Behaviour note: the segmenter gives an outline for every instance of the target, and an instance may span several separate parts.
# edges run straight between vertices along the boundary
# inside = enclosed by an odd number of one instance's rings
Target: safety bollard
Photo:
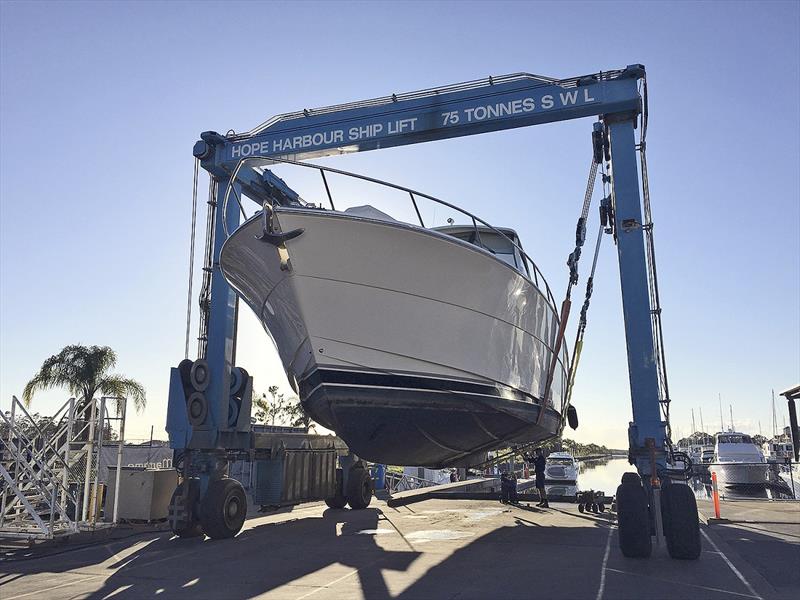
[[[719,497],[716,472],[711,472],[712,488],[712,494],[716,519],[720,519],[720,508]]]

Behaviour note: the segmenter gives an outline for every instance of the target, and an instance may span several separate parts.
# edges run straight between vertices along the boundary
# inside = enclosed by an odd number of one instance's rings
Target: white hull
[[[360,218],[321,210],[276,208],[274,220],[282,232],[303,229],[303,234],[285,243],[285,251],[255,238],[263,231],[260,217],[249,220],[230,237],[222,250],[221,267],[228,281],[255,312],[275,342],[288,377],[305,403],[326,380],[319,373],[350,373],[354,377],[325,384],[346,386],[359,377],[365,387],[393,385],[385,380],[377,384],[375,377],[404,376],[403,389],[416,386],[421,377],[435,385],[439,394],[453,390],[455,381],[468,396],[482,395],[485,386],[513,405],[510,412],[537,404],[543,396],[558,325],[555,309],[531,281],[487,252],[449,236],[404,224]],[[540,423],[547,430],[533,437],[547,437],[557,431],[566,378],[566,351],[562,352],[546,404],[550,409]],[[338,430],[345,426],[334,414],[317,414],[324,424]],[[455,442],[438,444],[454,451],[465,446]],[[512,429],[488,433],[507,440]],[[424,459],[404,464],[429,464]]]
[[[719,485],[752,485],[757,484],[764,485],[769,481],[768,465],[764,464],[747,464],[723,463],[711,465],[709,470],[716,472]]]
[[[545,484],[557,483],[568,484],[566,483],[576,484],[578,477],[578,464],[570,454],[561,452],[556,452],[549,455],[545,467]]]

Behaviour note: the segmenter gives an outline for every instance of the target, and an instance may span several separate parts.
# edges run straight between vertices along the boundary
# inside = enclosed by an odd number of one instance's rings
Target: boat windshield
[[[468,227],[448,226],[436,228],[436,230],[487,250],[495,256],[515,269],[523,273],[527,270],[521,255],[515,244],[520,245],[516,235],[512,230],[503,230],[504,236],[482,227]]]
[[[573,466],[573,462],[571,459],[563,458],[557,458],[555,459],[548,459],[547,464],[554,465]]]
[[[752,444],[751,436],[745,435],[732,435],[728,434],[726,435],[720,435],[718,438],[718,443],[723,444]]]

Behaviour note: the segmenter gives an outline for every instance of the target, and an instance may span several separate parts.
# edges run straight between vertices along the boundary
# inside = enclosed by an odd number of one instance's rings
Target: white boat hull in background
[[[748,464],[722,463],[711,465],[710,470],[717,473],[718,485],[765,485],[769,480],[769,469],[767,464]]]

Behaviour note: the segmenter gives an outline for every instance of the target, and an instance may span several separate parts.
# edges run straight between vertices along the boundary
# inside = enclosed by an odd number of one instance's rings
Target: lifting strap
[[[553,354],[549,364],[541,408],[537,420],[537,424],[541,424],[545,411],[560,353],[562,347],[571,306],[571,292],[573,287],[578,281],[578,265],[581,254],[581,249],[585,242],[586,236],[586,223],[592,198],[599,165],[593,156],[581,213],[576,226],[576,239],[575,248],[566,261],[570,272],[565,298],[562,303],[558,330],[553,350]]]
[[[581,310],[579,323],[573,350],[573,356],[568,375],[568,380],[566,397],[564,406],[566,414],[566,409],[570,404],[575,375],[581,354],[587,321],[587,315],[593,290],[593,282],[604,228],[601,223],[598,231],[597,238],[591,271],[586,284],[586,289],[584,302]]]

